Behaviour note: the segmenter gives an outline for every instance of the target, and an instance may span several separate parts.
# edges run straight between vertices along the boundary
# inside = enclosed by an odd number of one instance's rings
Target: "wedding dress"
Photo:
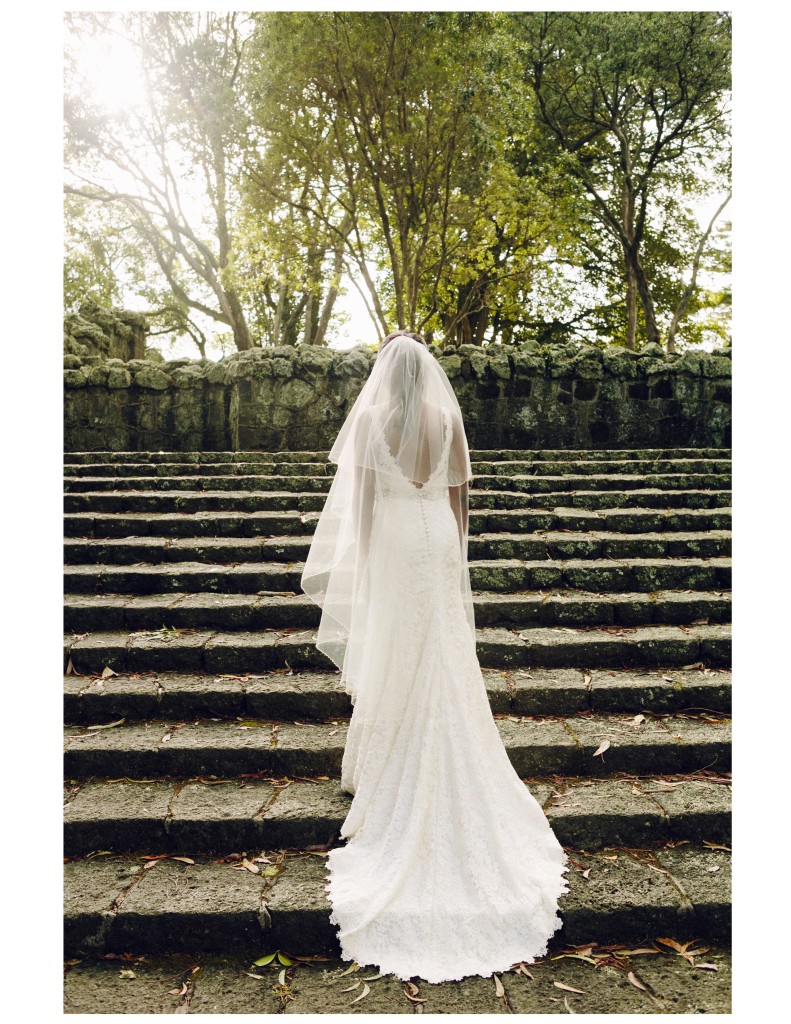
[[[545,954],[548,940],[561,924],[557,899],[566,889],[566,857],[542,810],[510,762],[491,711],[475,648],[475,629],[467,559],[467,482],[472,476],[461,414],[446,375],[429,351],[414,339],[400,335],[379,351],[374,368],[332,451],[339,466],[303,572],[303,589],[324,608],[317,643],[342,667],[341,684],[354,703],[342,763],[341,788],[353,797],[340,833],[348,842],[329,851],[326,885],[343,958],[378,967],[381,972],[436,982],[501,971]]]

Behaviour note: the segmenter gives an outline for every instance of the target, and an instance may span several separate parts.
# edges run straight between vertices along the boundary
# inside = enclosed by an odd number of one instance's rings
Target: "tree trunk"
[[[276,309],[275,320],[272,335],[272,344],[276,346],[280,344],[281,327],[287,286],[284,282],[280,282],[278,290],[278,300]]]
[[[226,290],[223,294],[230,317],[234,340],[238,351],[253,349],[254,345],[244,314],[240,300],[236,292],[232,290]]]
[[[335,251],[332,276],[320,316],[313,344],[318,345],[323,345],[332,311],[338,296],[339,288],[343,270],[344,243],[339,240],[335,247]],[[344,242],[352,225],[351,217],[347,214],[341,226],[341,230],[344,234]]]
[[[627,318],[626,348],[630,350],[635,350],[637,346],[636,342],[637,332],[637,286],[635,276],[627,256],[626,265],[626,271],[627,285],[626,296]]]
[[[661,344],[660,332],[657,323],[654,302],[650,287],[639,257],[639,252],[634,251],[633,260],[633,269],[637,287],[643,310],[646,327],[646,344]]]
[[[314,296],[312,292],[307,293],[307,299],[305,307],[303,335],[303,343],[309,346],[312,342],[313,330],[313,316]]]

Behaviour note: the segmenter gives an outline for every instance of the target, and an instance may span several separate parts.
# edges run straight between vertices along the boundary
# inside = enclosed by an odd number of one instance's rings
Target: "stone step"
[[[334,476],[330,473],[306,475],[258,475],[219,476],[199,475],[160,477],[65,477],[64,488],[67,493],[114,491],[118,489],[152,491],[156,493],[208,491],[267,491],[284,492],[302,491],[326,494]],[[480,489],[500,488],[527,494],[593,489],[601,491],[653,488],[675,490],[702,489],[727,489],[731,487],[731,473],[706,472],[702,473],[589,474],[543,475],[498,475],[482,474],[475,477],[474,486]]]
[[[125,723],[93,730],[88,726],[66,725],[64,740],[64,771],[67,779],[215,775],[225,778],[250,773],[283,776],[339,775],[349,721],[340,718],[324,723],[279,722],[263,719],[220,720],[215,718],[176,722],[161,720]],[[566,717],[544,718],[505,716],[494,719],[511,762],[520,777],[591,776],[623,772],[632,775],[685,773],[707,770],[723,773],[730,770],[731,747],[729,718],[686,716],[647,717],[637,724],[632,716],[585,714]],[[611,744],[601,756],[594,753],[606,739]]]
[[[239,537],[311,534],[320,512],[263,511],[247,512],[221,511],[191,513],[77,512],[65,515],[65,533],[67,537]],[[605,530],[611,533],[692,532],[731,529],[731,509],[604,509],[596,511],[557,508],[550,510],[471,510],[469,517],[470,537],[486,533],[515,532],[531,534],[540,531],[586,531]]]
[[[728,474],[731,470],[731,459],[671,458],[640,458],[638,452],[632,460],[586,460],[512,459],[501,461],[471,461],[474,476],[487,475],[502,476],[525,475],[608,474],[683,473],[704,474],[709,473]],[[211,476],[277,475],[296,476],[333,475],[336,465],[328,461],[315,459],[303,462],[283,461],[275,456],[271,462],[251,461],[242,454],[235,462],[214,463],[209,460],[196,463],[177,461],[167,463],[137,464],[108,462],[88,465],[64,464],[64,477],[131,477],[138,478],[191,476],[197,472]]]
[[[247,778],[199,780],[101,780],[66,785],[64,853],[71,857],[95,851],[162,853],[177,855],[206,855],[268,847],[293,848],[323,845],[336,839],[353,798],[341,790],[339,779],[292,781]],[[658,841],[676,840],[725,843],[730,841],[731,798],[729,777],[680,776],[579,779],[566,778],[526,783],[544,810],[560,843],[566,846],[591,850],[614,845],[634,847]]]
[[[322,493],[288,492],[182,492],[170,493],[125,490],[65,494],[64,511],[68,513],[90,512],[97,513],[186,513],[221,511],[244,512],[275,511],[321,512],[327,497]],[[673,509],[730,509],[732,495],[730,489],[710,490],[672,491],[647,488],[631,491],[600,491],[554,492],[530,495],[529,500],[519,492],[478,490],[471,488],[469,498],[470,509],[537,511],[559,508],[593,510],[603,509],[631,511],[638,509],[647,509],[657,512]]]
[[[578,532],[574,533],[547,531],[534,536],[525,536],[520,533],[483,533],[469,538],[468,558],[476,560],[520,559],[527,560],[564,559],[612,559],[698,557],[709,558],[731,554],[731,535],[729,531],[712,530],[701,532],[662,532],[627,535],[605,531]],[[132,537],[106,539],[67,538],[63,547],[66,564],[95,564],[130,565],[142,563],[202,562],[207,563],[293,562],[307,558],[311,542],[311,536],[188,538]]]
[[[237,462],[241,459],[252,463],[328,461],[329,449],[318,451],[212,451],[190,452],[173,451],[145,452],[141,451],[123,452],[98,451],[94,452],[68,452],[64,454],[64,465],[86,465],[120,463],[145,465],[178,462],[188,464],[208,465]],[[493,461],[524,460],[572,461],[579,460],[630,461],[636,458],[651,459],[730,459],[732,452],[730,448],[670,448],[648,449],[635,448],[631,449],[544,449],[536,450],[514,449],[470,449],[471,460]]]
[[[707,667],[729,667],[731,651],[731,633],[729,624],[708,625],[584,628],[565,627],[513,629],[483,628],[477,630],[477,656],[482,667],[504,668],[515,667],[630,667],[652,668],[702,663]],[[179,671],[202,671],[214,673],[246,673],[252,665],[259,671],[281,668],[332,668],[332,662],[315,648],[315,631],[268,630],[252,632],[185,631],[101,632],[65,637],[64,666],[70,659],[74,670],[84,675],[102,671],[106,666],[118,672]]]
[[[64,718],[67,723],[86,725],[145,719],[181,720],[214,716],[315,721],[350,717],[353,709],[349,695],[339,687],[340,672],[274,670],[263,674],[222,675],[161,672],[111,676],[70,674],[64,678]],[[731,704],[731,672],[727,669],[669,667],[642,671],[620,669],[557,669],[508,670],[483,668],[482,673],[490,706],[494,714],[540,716],[565,715],[591,711],[601,714],[730,712]]]
[[[625,947],[594,948],[588,961],[568,956],[551,955],[530,965],[530,977],[522,976],[517,967],[497,974],[504,995],[497,996],[497,983],[492,977],[468,976],[459,981],[432,984],[416,976],[418,997],[426,1001],[416,1004],[409,998],[413,993],[393,974],[380,975],[371,967],[353,977],[374,979],[367,994],[360,981],[350,981],[348,960],[325,954],[316,959],[297,959],[286,969],[285,986],[276,985],[281,967],[277,960],[262,969],[250,966],[260,953],[202,953],[198,971],[190,954],[131,954],[125,958],[125,969],[133,970],[133,986],[116,960],[93,954],[66,962],[63,981],[64,1014],[123,1014],[140,1013],[246,1014],[254,1007],[256,1013],[312,1015],[363,1013],[371,1015],[413,1013],[416,1005],[426,1014],[548,1014],[568,1006],[568,1012],[613,1015],[672,1013],[731,1015],[732,951],[725,946],[707,945],[704,957],[709,968],[700,970],[693,956],[688,961],[660,942],[637,954]],[[562,943],[552,942],[551,953],[564,953]],[[629,969],[642,987],[638,989],[628,978]],[[362,994],[362,1004],[353,1002]]]
[[[468,562],[472,589],[510,593],[523,590],[568,589],[598,592],[652,592],[658,590],[683,589],[716,591],[729,589],[731,584],[731,560],[725,557],[688,558],[573,559],[542,559],[534,561],[514,559],[475,560]],[[289,562],[245,562],[229,565],[204,562],[172,562],[165,564],[114,565],[110,564],[66,565],[66,591],[73,594],[98,593],[152,594],[205,591],[228,593],[299,592],[303,562]]]
[[[245,951],[260,956],[263,950],[287,949],[301,953],[338,951],[336,927],[330,920],[324,857],[314,852],[262,851],[284,868],[275,878],[241,869],[238,861],[185,863],[166,858],[153,862],[127,856],[74,859],[64,864],[65,925],[64,952],[66,956],[95,952],[174,952]],[[627,849],[616,847],[603,852],[568,851],[574,863],[568,873],[569,891],[561,897],[559,909],[564,925],[552,944],[615,943],[628,942],[642,945],[660,935],[683,940],[728,941],[730,936],[730,859],[727,851],[692,845]]]
[[[321,612],[319,607],[304,594],[236,594],[181,593],[173,594],[134,596],[122,594],[65,594],[64,625],[66,630],[78,633],[97,630],[133,630],[202,628],[251,630],[318,627]],[[494,592],[473,592],[475,619],[478,626],[553,626],[678,625],[731,621],[731,596],[729,592],[683,591],[669,590],[646,593],[592,593],[576,591],[560,591],[549,593],[502,594]]]

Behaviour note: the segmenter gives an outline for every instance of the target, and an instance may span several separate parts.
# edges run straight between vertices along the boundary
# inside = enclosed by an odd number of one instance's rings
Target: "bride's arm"
[[[374,472],[370,469],[357,465],[355,469],[355,480],[356,498],[359,520],[359,533],[360,553],[367,555],[369,547],[375,495]]]
[[[361,423],[355,439],[355,450],[356,462],[354,470],[354,508],[357,521],[359,546],[358,555],[367,558],[369,547],[376,488],[374,470],[370,468],[372,461],[368,450],[371,443],[371,423],[370,414],[367,410],[362,413]]]
[[[468,526],[468,485],[466,481],[459,485],[450,485],[448,488],[450,504],[456,519],[459,535],[460,546],[464,544],[464,539],[467,534]]]

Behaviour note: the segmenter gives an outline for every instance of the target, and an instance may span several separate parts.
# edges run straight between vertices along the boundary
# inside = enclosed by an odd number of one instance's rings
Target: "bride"
[[[384,338],[371,372],[338,435],[328,458],[338,466],[306,559],[300,585],[322,609],[316,644],[341,670],[340,686],[350,695],[353,707],[342,763],[341,788],[353,797],[339,834],[348,841],[328,853],[326,885],[343,957],[407,980],[416,976],[432,983],[507,970],[513,963],[535,961],[561,923],[557,910],[558,897],[566,890],[566,857],[541,808],[511,765],[492,715],[475,648],[475,626],[467,557],[469,452],[459,405],[446,375],[419,335],[401,331]]]

